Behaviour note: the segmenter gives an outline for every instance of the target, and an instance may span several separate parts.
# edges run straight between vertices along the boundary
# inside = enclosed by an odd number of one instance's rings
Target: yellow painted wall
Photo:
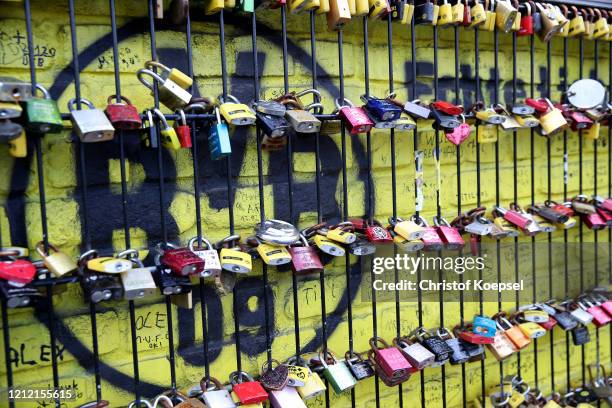
[[[78,187],[78,144],[70,143],[68,132],[47,136],[41,141],[50,241],[76,257],[82,242],[81,193]],[[74,92],[71,65],[70,30],[66,2],[32,2],[37,81],[54,90],[60,89],[59,102],[62,112]],[[107,1],[76,1],[78,50],[81,54],[81,93],[101,108],[114,90],[112,48]],[[69,330],[60,334],[59,374],[61,386],[77,385],[80,404],[95,398],[95,384],[90,361],[77,361],[92,345],[89,314],[78,285],[72,285],[63,293],[53,297],[58,319]],[[125,377],[103,370],[102,393],[112,406],[126,406],[131,400],[132,359],[128,307],[124,301],[99,306],[97,315],[100,361]],[[30,309],[9,311],[11,347],[15,349],[14,383],[21,386],[44,386],[52,383],[48,331]],[[170,381],[166,309],[161,296],[137,302],[138,344],[141,381],[166,389]],[[151,55],[145,2],[117,5],[119,31],[135,31],[119,44],[122,93],[142,110],[153,102],[134,74]],[[218,95],[221,90],[218,27],[216,20],[201,21],[203,12],[196,10],[192,27],[195,79],[201,95]],[[3,3],[0,27],[0,73],[29,80],[23,12],[18,3]],[[292,281],[289,274],[268,270],[274,304],[272,357],[286,360],[295,348]],[[259,219],[259,198],[257,184],[257,154],[254,134],[248,135],[242,164],[234,182],[237,187],[234,211],[237,232],[248,234]],[[184,242],[196,234],[191,154],[186,149],[169,155],[176,168],[176,189],[168,211],[177,228],[174,240]],[[262,94],[266,99],[283,88],[279,11],[258,12],[258,51],[266,56],[261,78]],[[547,140],[536,135],[534,148],[535,166],[531,174],[529,133],[520,131],[517,138],[519,202],[529,203],[531,176],[535,179],[536,203],[547,198]],[[212,344],[221,351],[211,364],[211,375],[223,380],[237,367],[231,294],[222,298],[208,319],[218,337]],[[310,35],[307,15],[288,16],[290,47],[289,88],[299,90],[310,87]],[[372,133],[373,180],[375,187],[376,218],[384,220],[392,213],[391,146],[387,132]],[[238,56],[251,56],[251,38],[247,23],[228,16],[226,31],[228,70],[235,90],[250,82],[251,59],[236,63]],[[414,211],[414,174],[412,133],[396,133],[397,214],[408,215]],[[346,97],[356,102],[364,89],[362,21],[354,21],[345,29],[344,57]],[[371,94],[382,96],[388,92],[387,23],[370,22],[369,38]],[[301,346],[311,342],[322,320],[319,279],[309,278],[298,283]],[[337,35],[326,31],[324,18],[317,16],[317,61],[330,77],[320,82],[327,113],[333,109],[330,81],[338,87]],[[597,147],[599,165],[594,169],[593,142],[583,142],[583,191],[592,193],[595,179],[600,192],[608,192],[608,128],[603,128]],[[555,360],[556,387],[565,390],[565,336],[555,331],[553,354],[547,337],[538,344],[538,377],[541,390],[549,393],[551,358]],[[359,177],[358,148],[366,149],[365,135],[346,138],[349,215],[366,213],[364,179]],[[402,100],[410,88],[410,31],[406,26],[393,25],[394,86]],[[42,237],[35,158],[29,162],[27,184],[15,194],[25,196],[25,226],[30,249]],[[225,198],[224,183],[206,190],[201,196],[203,233],[212,240],[224,238],[228,231],[228,209],[211,205],[213,194]],[[456,147],[441,140],[442,214],[450,220],[456,213]],[[422,100],[432,99],[432,28],[418,27],[417,32],[417,57]],[[370,291],[364,279],[352,303],[354,348],[363,351],[372,332],[372,304],[362,300],[361,291]],[[421,125],[418,144],[425,153],[425,215],[432,217],[435,207],[434,133]],[[476,154],[473,136],[461,148],[462,208],[476,206]],[[499,133],[500,203],[513,200],[512,135]],[[453,99],[454,45],[451,30],[440,30],[439,73],[446,98]],[[326,268],[325,279],[327,313],[335,310],[347,285],[342,258]],[[495,166],[494,145],[481,146],[481,203],[491,206],[495,199]],[[480,73],[487,102],[492,99],[494,59],[492,33],[480,33]],[[462,97],[473,97],[474,32],[460,29],[460,64],[470,70],[462,84]],[[550,139],[552,198],[559,201],[563,195],[563,140],[558,136]],[[510,36],[500,35],[499,72],[504,95],[511,96],[512,60]],[[395,303],[385,302],[377,305],[378,334],[390,341],[396,332]],[[313,183],[315,164],[312,150],[293,154],[294,181]],[[426,369],[424,379],[426,407],[441,406],[441,369]],[[182,389],[198,382],[204,366],[187,362],[179,352],[176,363],[177,383]],[[569,132],[569,196],[579,192],[579,138]],[[517,73],[521,90],[529,95],[529,44],[526,38],[518,39]],[[461,406],[461,367],[446,367],[447,407]],[[0,195],[8,201],[12,174],[20,168],[1,145]],[[165,27],[156,31],[157,49],[185,49],[185,33]],[[553,99],[559,99],[563,50],[561,39],[551,43]],[[537,298],[548,299],[549,268],[547,251],[537,255]],[[147,172],[139,160],[130,160],[127,170],[130,193],[157,180],[147,180]],[[348,324],[344,307],[340,323],[329,339],[329,348],[342,355],[348,347]],[[480,395],[481,364],[467,364],[465,384],[468,402]],[[261,316],[263,306],[252,299],[240,313],[242,330],[255,338],[260,326],[250,327],[250,317]],[[536,95],[545,89],[546,47],[536,39]],[[413,377],[402,388],[404,407],[418,406],[421,390],[420,376]],[[554,296],[563,294],[563,256],[559,250],[551,255]],[[405,334],[418,324],[417,304],[401,303],[401,332]],[[355,390],[357,407],[374,405],[373,379],[359,383]],[[119,160],[108,159],[108,190],[117,198],[121,192]],[[202,335],[200,302],[193,309],[195,344],[189,351],[201,362]],[[530,284],[520,296],[523,303],[531,299],[531,256],[522,252],[518,271]],[[578,40],[569,40],[568,81],[579,79]],[[521,353],[522,374],[530,383],[535,382],[534,346]],[[515,267],[510,244],[502,246],[502,278],[514,279]],[[581,349],[570,345],[571,381],[577,386],[581,378]],[[267,357],[261,346],[255,356],[242,355],[242,368],[255,374]],[[609,44],[600,43],[599,78],[608,84]],[[131,228],[133,248],[157,242],[160,237],[147,237],[144,227]],[[438,325],[439,304],[425,303],[422,310],[428,328]],[[582,278],[585,289],[595,285],[593,258],[585,256]],[[601,360],[610,365],[610,336],[608,328],[599,332]],[[494,385],[498,378],[498,363],[489,355],[486,364],[486,388]],[[447,327],[459,322],[459,304],[446,303],[443,311]],[[585,42],[584,74],[588,77],[594,68],[594,42]],[[118,227],[102,245],[124,250],[124,230]],[[381,405],[398,406],[398,391],[381,385]],[[266,176],[286,175],[286,168],[274,170],[275,161],[265,152],[262,165]],[[570,269],[570,295],[579,293],[581,271],[574,263]],[[1,227],[3,245],[14,232],[3,207]],[[273,215],[272,182],[266,181],[264,202],[268,216]],[[599,266],[600,284],[607,279],[609,253],[603,253]],[[301,227],[316,222],[316,207],[300,214]],[[585,347],[587,365],[596,361],[596,345],[594,340]],[[349,406],[350,395],[331,395],[333,407]],[[173,308],[175,346],[179,345],[178,309]],[[342,178],[335,184],[335,199],[342,206]],[[517,358],[503,365],[506,373],[517,373]],[[84,346],[74,354],[64,349],[63,341]],[[262,269],[257,262],[251,283],[260,284]],[[150,194],[150,211],[158,214],[157,194]],[[478,312],[478,304],[466,304],[466,318]],[[89,218],[122,217],[102,212],[103,206]],[[486,315],[498,310],[495,301],[484,304]],[[338,135],[329,137],[339,151],[342,139]],[[0,364],[0,383],[5,384],[5,363]],[[578,240],[578,229],[568,232],[570,242]],[[594,241],[594,234],[585,228],[584,241]],[[324,400],[319,398],[308,403],[311,407],[322,406]],[[598,234],[599,242],[608,241],[608,232]],[[555,232],[553,242],[562,242],[563,235]],[[494,280],[498,270],[485,271]],[[245,295],[249,299],[249,285],[242,285]],[[331,164],[338,172],[340,161]],[[305,197],[296,194],[295,203]],[[62,406],[78,406],[73,401]],[[27,403],[16,406],[41,406]]]

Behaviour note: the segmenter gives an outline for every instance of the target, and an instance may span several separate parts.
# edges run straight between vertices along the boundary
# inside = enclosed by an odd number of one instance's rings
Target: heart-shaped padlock
[[[459,126],[455,128],[450,132],[445,132],[445,135],[448,141],[449,141],[458,147],[462,143],[469,137],[471,133],[471,129],[470,125],[465,122],[465,117],[461,114],[463,121]]]

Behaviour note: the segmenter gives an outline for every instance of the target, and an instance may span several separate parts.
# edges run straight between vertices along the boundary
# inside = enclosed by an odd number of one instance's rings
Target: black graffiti
[[[47,362],[51,361],[51,345],[43,344],[39,345],[38,350],[27,350],[28,346],[24,343],[21,343],[18,350],[12,347],[10,349],[10,361],[16,368],[20,366],[33,366],[41,363],[42,362]],[[64,354],[65,348],[60,345],[56,345],[55,348],[57,357],[60,361],[64,361]]]

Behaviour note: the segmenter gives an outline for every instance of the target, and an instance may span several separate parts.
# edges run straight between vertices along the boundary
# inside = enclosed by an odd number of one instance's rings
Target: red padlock
[[[232,385],[232,390],[236,395],[240,401],[240,405],[245,405],[262,403],[268,400],[268,394],[259,381],[256,381],[247,373],[240,371],[230,373],[230,381]]]
[[[377,364],[389,378],[394,379],[403,377],[413,371],[413,367],[398,348],[389,346],[384,339],[378,337],[370,338],[370,344],[374,353],[375,359]],[[380,349],[376,346],[380,342],[385,348]]]
[[[561,204],[553,201],[546,200],[548,201],[545,201],[545,205],[560,213],[567,215],[569,217],[573,217],[575,214],[570,202]]]
[[[119,99],[125,102],[117,103],[119,102],[111,103],[112,99],[117,99],[117,95],[110,95],[107,100],[107,105],[105,112],[110,121],[115,129],[124,130],[140,129],[142,126],[142,121],[136,107],[132,105],[129,99],[122,95]]]
[[[187,123],[184,111],[180,108],[177,112],[180,116],[180,123],[176,120],[174,125],[180,144],[182,148],[192,148],[191,128]]]
[[[598,213],[593,213],[595,214],[584,215],[583,214],[582,219],[586,226],[590,229],[595,230],[599,230],[603,229],[607,227],[607,223],[606,222]]]
[[[450,250],[457,250],[461,249],[465,246],[465,242],[460,233],[458,229],[453,227],[443,218],[438,218],[437,215],[434,219],[434,224],[437,232],[444,244],[444,247]]]
[[[355,232],[364,233],[368,225],[367,220],[366,220],[362,218],[352,218],[348,220],[352,225],[355,231]]]
[[[307,239],[302,234],[301,237],[302,246],[291,246],[287,249],[292,259],[292,269],[294,273],[299,274],[319,273],[323,271],[323,265],[314,247],[309,246]]]
[[[196,274],[198,274],[204,270],[205,264],[204,260],[198,256],[188,248],[173,248],[164,251],[160,258],[161,263],[172,270],[172,272],[179,276],[186,276]]]
[[[468,3],[468,0],[464,0],[464,8],[463,6],[464,11],[463,16],[462,25],[468,27],[471,25],[472,21],[471,12],[471,8]]]
[[[494,341],[494,336],[489,337],[485,336],[475,333],[471,330],[473,326],[470,322],[462,328],[464,329],[456,328],[456,335],[463,340],[470,343],[475,344],[492,344]]]
[[[583,113],[579,111],[569,111],[568,117],[571,127],[572,131],[577,132],[577,131],[590,128],[593,124],[593,121],[589,118]]]
[[[521,229],[526,229],[532,222],[532,220],[515,211],[505,209],[499,206],[494,206],[494,210],[502,216],[507,221],[515,225]]]
[[[365,234],[368,240],[373,243],[393,243],[393,238],[389,231],[382,226],[379,221],[373,219],[373,225],[367,225],[365,229]]]
[[[530,98],[526,98],[525,101],[526,104],[534,108],[536,112],[540,113],[546,113],[550,108],[545,100],[541,99],[537,100]]]
[[[437,251],[442,250],[444,246],[444,242],[438,233],[437,228],[429,226],[427,222],[423,218],[419,217],[419,218],[414,220],[416,223],[424,228],[423,234],[421,240],[423,241],[424,247],[423,249],[429,251]]]
[[[531,5],[527,2],[523,4],[527,12],[522,14],[520,22],[520,27],[517,33],[517,36],[528,36],[534,34],[533,23],[533,18],[532,14]]]
[[[370,131],[374,124],[362,107],[356,107],[346,98],[343,102],[347,105],[340,106],[339,100],[337,98],[336,105],[340,117],[344,122],[351,134],[355,135],[361,133],[366,133]]]
[[[597,212],[601,218],[605,221],[608,227],[612,227],[612,213],[603,209],[598,207],[597,210]]]
[[[610,198],[604,198],[596,196],[593,200],[595,202],[596,206],[602,209],[607,211],[612,212],[612,199]]]
[[[450,103],[446,101],[436,101],[431,104],[434,109],[442,112],[445,114],[453,116],[457,116],[463,113],[464,111],[463,107],[456,105]]]
[[[12,282],[19,284],[28,284],[33,280],[36,274],[36,268],[32,262],[22,259],[18,259],[14,260],[10,260],[0,261],[0,278]]]
[[[538,323],[539,325],[545,329],[550,331],[551,330],[557,325],[557,320],[553,318],[555,317],[549,316],[547,321]]]

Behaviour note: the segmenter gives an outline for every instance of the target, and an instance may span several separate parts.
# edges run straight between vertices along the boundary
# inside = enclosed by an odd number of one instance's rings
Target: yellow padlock
[[[477,137],[478,143],[495,143],[498,139],[498,129],[497,125],[491,124],[481,124],[478,128],[477,133]]]
[[[581,13],[576,6],[571,6],[572,14],[573,12],[573,17],[569,23],[568,33],[568,37],[575,37],[583,35],[585,33],[586,29],[584,18]]]
[[[523,318],[527,321],[531,322],[540,323],[547,322],[549,319],[549,314],[542,310],[525,310],[523,313]]]
[[[161,122],[162,126],[160,131],[160,135],[161,145],[166,148],[174,150],[178,150],[182,148],[176,132],[175,128],[170,126],[165,118],[164,114],[158,109],[154,109],[153,112],[157,115]]]
[[[575,218],[573,217],[569,217],[567,221],[561,224],[556,224],[556,226],[562,229],[569,229],[575,227],[577,222]]]
[[[222,10],[223,10],[225,6],[225,2],[222,0],[207,0],[205,4],[204,10],[206,15],[210,15],[218,13]]]
[[[568,127],[568,124],[562,113],[560,109],[555,108],[549,100],[545,99],[550,109],[547,113],[541,115],[539,119],[542,129],[547,136],[551,136],[555,134]]]
[[[379,20],[385,15],[386,15],[390,12],[390,8],[387,0],[368,0],[369,6],[369,15],[370,19],[375,20]]]
[[[568,9],[566,5],[556,6],[555,4],[554,9],[556,10],[556,14],[558,23],[563,27],[557,34],[557,36],[562,37],[568,37],[569,24],[568,13]]]
[[[26,134],[25,130],[22,130],[21,134],[16,138],[8,142],[9,148],[9,152],[12,157],[18,158],[22,158],[27,156],[27,141]]]
[[[260,242],[257,247],[257,251],[261,258],[267,265],[271,265],[276,266],[286,264],[291,262],[292,258],[287,249],[283,246],[278,246]]]
[[[393,238],[395,245],[399,248],[405,252],[415,252],[420,250],[424,248],[424,242],[419,239],[409,240],[398,234],[396,234]]]
[[[399,22],[402,24],[411,24],[414,14],[415,9],[415,5],[411,3],[404,3],[404,10],[402,18],[403,19]]]
[[[97,272],[113,274],[118,274],[126,272],[132,268],[132,262],[126,259],[110,257],[96,257],[88,260],[87,263],[87,269]]]
[[[417,125],[417,124],[412,117],[405,112],[402,112],[401,116],[400,117],[395,123],[395,127],[396,131],[411,130],[415,129]]]
[[[224,0],[224,7],[227,9],[232,9],[236,7],[236,0]]]
[[[256,117],[250,108],[245,104],[240,103],[237,98],[228,94],[226,98],[233,102],[225,102],[222,96],[217,97],[221,103],[219,107],[220,114],[222,115],[228,124],[235,126],[249,126],[255,123]]]
[[[440,6],[436,4],[433,5],[432,21],[432,25],[437,25],[438,21]]]
[[[330,10],[329,0],[319,0],[319,6],[316,11],[316,13],[317,15],[324,14],[328,13]]]
[[[600,122],[594,122],[588,129],[583,131],[583,136],[588,139],[592,140],[596,140],[599,138],[600,134],[601,125]]]
[[[596,39],[607,37],[609,33],[609,27],[607,21],[607,19],[603,17],[601,11],[598,9],[594,9],[597,17],[594,25],[594,29],[593,38]]]
[[[510,2],[510,0],[498,0],[497,5],[495,10],[496,16],[496,24],[498,29],[506,33],[510,31],[515,21],[516,16],[518,12],[513,6]]]
[[[547,331],[538,324],[533,322],[523,322],[518,325],[521,331],[529,338],[533,339],[541,337],[545,335]]]
[[[514,117],[519,124],[524,127],[529,128],[534,128],[540,125],[540,121],[534,116],[532,115],[515,115]]]
[[[461,1],[458,1],[457,4],[453,5],[452,8],[452,24],[454,25],[458,25],[463,23],[464,14],[464,10],[465,6],[464,5]]]
[[[297,390],[300,396],[303,400],[307,400],[316,397],[325,393],[326,388],[325,384],[318,374],[310,372],[310,374],[306,377],[304,386],[298,386]]]
[[[582,37],[588,40],[592,40],[593,39],[594,31],[594,24],[593,20],[594,16],[594,12],[589,8],[585,8],[587,9],[582,9],[582,10],[584,17],[585,31],[582,35]]]
[[[252,269],[252,259],[249,254],[238,249],[230,248],[222,248],[219,255],[222,268],[230,272],[239,273],[249,273]]]
[[[472,21],[471,22],[469,28],[477,28],[481,26],[486,23],[487,19],[487,12],[485,8],[482,3],[476,1],[476,4],[470,8]],[[486,6],[488,7],[489,0],[485,0],[486,2]]]
[[[317,234],[312,238],[315,244],[321,251],[334,256],[344,256],[345,252],[344,248],[333,241],[329,239],[323,235]]]
[[[356,7],[355,0],[347,0],[348,5],[351,16],[355,16],[356,11]]]
[[[437,20],[437,26],[442,27],[446,26],[453,23],[453,13],[451,4],[447,0],[443,0],[443,4],[439,5],[438,15]]]
[[[175,68],[170,68],[156,61],[149,61],[145,62],[145,68],[150,69],[157,68],[161,69],[161,77],[164,79],[168,79],[175,83],[180,87],[185,90],[192,86],[193,82],[193,79],[181,71]],[[221,10],[224,6],[224,2],[220,0]]]
[[[508,401],[507,405],[512,408],[516,408],[520,407],[522,403],[526,400],[525,396],[523,394],[516,390],[512,390],[511,394]]]
[[[369,14],[369,1],[367,0],[355,0],[355,16],[365,16]]]
[[[491,9],[486,10],[486,19],[484,24],[479,27],[481,29],[488,31],[494,31],[496,23],[497,16],[495,11],[493,11],[493,5],[491,5]]]
[[[357,236],[353,232],[343,230],[342,228],[346,224],[342,223],[337,226],[333,227],[332,229],[322,230],[329,239],[345,244],[350,244],[356,241]]]
[[[78,267],[75,261],[67,255],[59,250],[56,246],[50,243],[48,245],[49,249],[54,252],[47,254],[44,251],[44,245],[42,241],[36,245],[36,252],[42,257],[43,263],[48,270],[56,277],[61,277],[78,269]]]
[[[320,0],[294,0],[289,3],[289,9],[292,14],[296,14],[302,11],[308,11],[318,9],[320,5]]]
[[[395,219],[397,220],[389,219],[390,223],[393,227],[394,232],[400,235],[409,241],[421,239],[425,232],[425,228],[417,223],[413,220],[404,220],[400,218]]]
[[[522,16],[520,12],[517,12],[515,17],[514,22],[510,30],[510,31],[514,32],[518,32],[520,29],[520,24]]]

